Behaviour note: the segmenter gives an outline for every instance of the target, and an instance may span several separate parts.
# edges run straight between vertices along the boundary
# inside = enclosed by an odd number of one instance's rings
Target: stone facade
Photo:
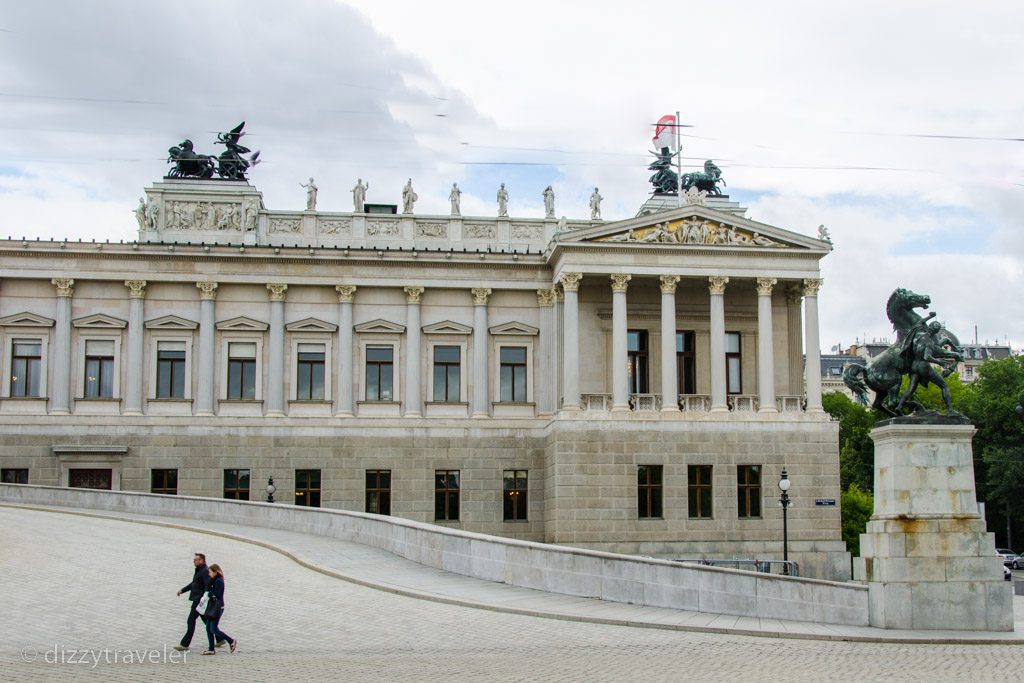
[[[110,488],[147,491],[158,485],[186,495],[226,496],[226,469],[249,474],[243,495],[261,499],[267,478],[274,477],[279,503],[304,502],[316,491],[322,506],[363,511],[385,491],[393,515],[505,536],[667,557],[781,557],[781,517],[775,485],[784,465],[793,481],[789,549],[805,576],[849,578],[849,560],[840,541],[839,507],[815,506],[814,500],[839,498],[837,427],[821,409],[821,372],[803,375],[801,335],[809,339],[808,368],[817,369],[818,260],[830,251],[828,243],[751,221],[723,199],[611,223],[570,222],[558,233],[555,220],[267,211],[257,190],[244,183],[164,181],[146,191],[158,208],[156,226],[129,244],[0,241],[0,322],[5,380],[0,387],[0,462],[6,477],[53,485],[97,485],[82,470],[109,472]],[[694,517],[689,497],[702,494],[688,478],[698,464],[710,497]],[[390,487],[367,492],[367,472],[390,471]],[[455,473],[456,488],[438,490],[438,472]]]

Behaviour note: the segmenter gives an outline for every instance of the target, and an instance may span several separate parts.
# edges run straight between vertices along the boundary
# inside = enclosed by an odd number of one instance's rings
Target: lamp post
[[[268,478],[268,483],[265,489],[267,496],[266,502],[270,503],[274,503],[274,494],[276,491],[276,487],[274,484],[273,478],[272,476]]]
[[[788,528],[787,511],[791,501],[788,492],[791,485],[785,466],[782,471],[778,486],[781,492],[780,501],[783,511],[783,554],[784,566],[783,573],[789,575],[788,554]]]

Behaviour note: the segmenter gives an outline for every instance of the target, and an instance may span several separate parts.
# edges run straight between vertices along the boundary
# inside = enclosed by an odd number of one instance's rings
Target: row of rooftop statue
[[[361,213],[365,211],[366,194],[369,188],[369,183],[364,183],[360,177],[352,190],[354,212]],[[414,205],[419,195],[413,190],[411,177],[402,189],[402,214],[414,214]],[[299,183],[307,191],[306,211],[315,211],[319,187],[315,183],[314,178],[310,177],[307,183]],[[501,183],[496,196],[499,217],[508,217],[508,208],[509,194],[504,183]],[[461,216],[461,198],[462,190],[453,182],[449,197],[452,216]],[[555,218],[554,195],[553,187],[549,185],[542,191],[546,218]],[[601,220],[601,202],[603,198],[595,186],[589,201],[592,220]]]

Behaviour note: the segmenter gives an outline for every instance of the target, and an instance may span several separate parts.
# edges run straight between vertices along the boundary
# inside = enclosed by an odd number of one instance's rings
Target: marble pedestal
[[[895,629],[1013,631],[1012,595],[1009,583],[1003,580],[1002,561],[995,554],[994,540],[977,510],[971,443],[974,427],[961,424],[922,424],[898,419],[876,428],[870,433],[875,445],[874,513],[861,537],[861,557],[855,559],[854,578],[867,583],[869,590],[869,618],[871,626]]]

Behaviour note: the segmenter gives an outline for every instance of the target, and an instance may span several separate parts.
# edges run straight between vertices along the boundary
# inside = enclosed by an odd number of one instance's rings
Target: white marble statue
[[[500,187],[497,193],[498,211],[498,217],[508,217],[508,202],[509,196],[504,183],[501,183]]]
[[[365,203],[366,193],[369,187],[369,183],[363,184],[362,179],[358,177],[356,186],[352,189],[354,212],[357,213],[363,213],[365,208]]]
[[[313,177],[310,177],[307,185],[300,183],[300,186],[307,189],[306,210],[309,211],[315,211],[316,207],[318,188],[315,183]]]
[[[556,232],[560,233],[568,230],[567,217],[563,215],[558,221],[557,226]]]
[[[158,226],[158,222],[159,208],[157,202],[151,198],[147,200],[145,210],[145,219],[149,230],[156,231]]]
[[[147,206],[145,198],[140,197],[139,204],[137,208],[134,211],[139,227],[140,232],[147,229],[147,225],[146,214]]]
[[[818,228],[818,239],[831,243],[832,242],[830,234],[827,228],[822,223]]]
[[[256,230],[257,213],[257,209],[255,200],[251,200],[246,203],[244,211],[244,231],[251,232]]]
[[[451,216],[461,216],[461,211],[460,205],[461,197],[461,191],[456,183],[453,183],[449,198],[451,205]]]
[[[414,209],[414,204],[417,200],[418,196],[413,189],[411,179],[410,177],[407,182],[402,191],[403,211],[404,214],[412,214]]]
[[[599,193],[598,187],[595,187],[594,191],[590,197],[591,220],[601,220],[601,209],[600,205],[603,198]]]
[[[555,218],[554,196],[553,187],[550,185],[544,189],[543,195],[545,210],[545,218]]]

